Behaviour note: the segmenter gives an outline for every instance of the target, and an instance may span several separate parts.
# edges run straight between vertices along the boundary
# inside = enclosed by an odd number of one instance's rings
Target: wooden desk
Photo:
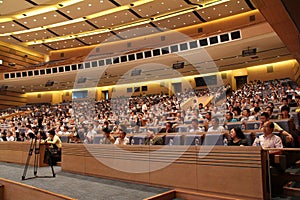
[[[240,199],[270,199],[270,189],[267,183],[268,168],[266,161],[267,152],[258,147],[198,146],[164,146],[130,145],[126,146],[110,145],[104,145],[64,144],[62,155],[62,169],[63,171],[122,180],[169,187],[175,189],[182,189],[209,194],[213,194]]]
[[[12,163],[23,164],[25,165],[28,155],[30,147],[30,143],[26,142],[0,142],[0,161],[3,162],[8,162]],[[41,144],[40,147],[40,153],[38,157],[39,158],[38,165],[39,167],[44,166],[48,166],[48,164],[44,163],[45,147],[46,146]],[[35,155],[33,151],[33,155],[32,155],[30,160],[29,165],[33,166],[34,164],[34,157]]]

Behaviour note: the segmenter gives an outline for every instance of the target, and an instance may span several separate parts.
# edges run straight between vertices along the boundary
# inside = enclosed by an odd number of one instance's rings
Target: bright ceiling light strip
[[[62,1],[57,3],[53,5],[45,6],[38,6],[28,10],[25,12],[24,12],[9,16],[6,16],[0,17],[0,23],[12,21],[17,19],[21,19],[34,16],[41,14],[42,14],[56,10],[60,9],[60,8],[69,6],[84,1],[82,0],[65,0],[67,1]]]
[[[41,27],[43,28],[41,29],[46,29],[53,28],[76,23],[95,18],[118,12],[121,11],[130,9],[130,8],[138,6],[154,1],[155,0],[140,0],[127,5],[122,6],[110,9],[93,14],[88,16],[75,19],[57,23]],[[36,31],[41,30],[40,27],[36,27],[38,28],[34,28],[26,30],[18,31],[10,33],[6,33],[0,34],[0,37],[12,35],[16,35],[26,33],[32,32]],[[1,19],[0,17],[0,21],[1,23]]]
[[[76,34],[63,36],[50,38],[41,40],[30,41],[23,44],[27,45],[34,45],[43,43],[58,42],[56,41],[66,40],[83,37],[95,35],[112,31],[113,30],[119,30],[137,26],[141,25],[146,24],[152,21],[158,21],[180,15],[188,13],[197,10],[203,9],[203,8],[219,4],[230,1],[231,0],[218,0],[212,2],[206,3],[209,5],[199,6],[201,5],[197,6],[191,8],[173,12],[174,13],[170,13],[147,19],[127,24],[121,26],[117,26],[104,29],[99,29],[91,31],[84,32]]]

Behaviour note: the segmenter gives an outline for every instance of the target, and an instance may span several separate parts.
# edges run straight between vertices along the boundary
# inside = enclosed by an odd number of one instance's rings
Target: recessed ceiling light
[[[68,11],[65,12],[70,13],[69,9]]]
[[[25,24],[27,24],[26,20],[24,23]]]
[[[92,4],[88,4],[89,7],[93,5]]]
[[[52,16],[57,17],[57,15],[55,14]]]
[[[100,1],[100,3],[103,3],[105,1],[101,0]]]
[[[34,19],[32,20],[35,22],[38,20]]]
[[[5,28],[6,27],[2,25],[1,28]]]
[[[42,18],[45,20],[48,18],[46,16]]]
[[[13,24],[10,26],[14,27],[16,25]]]
[[[78,7],[77,10],[80,10],[82,8]]]

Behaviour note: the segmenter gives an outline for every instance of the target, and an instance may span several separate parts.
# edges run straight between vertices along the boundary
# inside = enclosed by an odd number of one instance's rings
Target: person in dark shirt
[[[146,140],[145,141],[145,145],[163,145],[163,141],[162,137],[160,137],[156,135],[155,134],[153,129],[148,129],[146,134],[147,134]]]
[[[158,132],[161,133],[172,133],[176,131],[172,128],[172,123],[170,122],[166,122],[165,128],[163,128]]]
[[[230,137],[228,141],[228,146],[247,146],[249,145],[248,140],[245,136],[243,132],[240,127],[234,127],[234,128],[230,130]]]

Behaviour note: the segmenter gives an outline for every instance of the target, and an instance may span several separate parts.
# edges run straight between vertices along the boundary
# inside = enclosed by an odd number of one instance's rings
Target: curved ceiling
[[[72,48],[88,46],[117,41],[121,41],[180,28],[206,23],[255,10],[255,6],[248,0],[138,0],[134,1],[124,0],[75,0],[71,1],[45,0],[4,0],[0,7],[0,40],[6,43],[20,46],[48,55],[52,52],[66,50]],[[204,62],[214,62],[218,69],[220,71],[276,62],[293,58],[286,46],[268,24],[264,22],[257,26],[245,27],[242,33],[249,36],[235,42],[210,47],[206,49],[211,58]],[[70,73],[66,75],[61,74],[53,75],[44,75],[46,77],[20,78],[25,81],[13,80],[1,80],[1,85],[6,85],[13,90],[22,92],[71,89],[74,85],[76,73]],[[147,59],[132,64],[125,64],[113,66],[101,71],[101,76],[97,86],[117,84],[131,69],[149,63]],[[136,82],[144,80],[160,80],[172,77],[168,71],[164,69],[163,73],[144,70],[141,77],[136,77],[134,81],[130,76],[127,81]],[[202,61],[191,63],[185,61],[186,67],[177,71],[184,76],[199,74],[197,66],[191,66],[196,63],[199,67]],[[162,58],[151,58],[155,62],[169,67],[180,59],[177,55],[169,55]],[[241,57],[241,52],[248,47],[255,47],[258,51],[256,56]],[[45,83],[49,80],[54,81],[54,86],[45,88]],[[198,53],[195,51],[190,53],[197,59]],[[86,83],[95,81],[92,75]],[[14,68],[19,71],[22,68]]]

